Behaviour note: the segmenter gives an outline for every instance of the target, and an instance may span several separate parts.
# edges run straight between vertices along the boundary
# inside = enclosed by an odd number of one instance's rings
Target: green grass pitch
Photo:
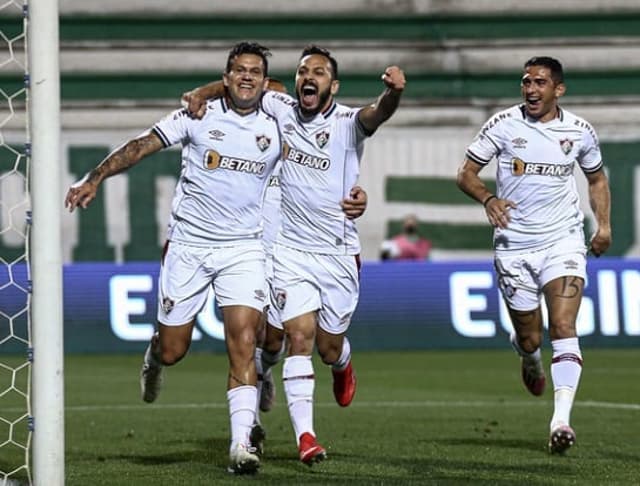
[[[553,397],[549,384],[543,398],[529,396],[520,381],[518,359],[511,350],[395,352],[354,352],[354,366],[360,382],[353,405],[342,410],[333,400],[329,369],[316,360],[315,425],[319,440],[328,450],[328,460],[311,468],[299,463],[280,380],[280,365],[275,370],[278,391],[276,407],[262,418],[268,434],[262,466],[257,475],[237,477],[227,474],[229,425],[225,390],[227,369],[226,355],[193,353],[177,365],[166,369],[165,386],[158,401],[150,406],[140,400],[138,378],[141,356],[69,356],[66,360],[66,485],[71,486],[160,485],[263,484],[364,484],[599,485],[640,484],[640,378],[638,349],[584,350],[584,371],[572,418],[578,442],[565,456],[548,456],[546,447]]]

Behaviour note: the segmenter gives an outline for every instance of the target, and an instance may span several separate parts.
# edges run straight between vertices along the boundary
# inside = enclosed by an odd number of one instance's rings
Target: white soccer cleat
[[[245,445],[245,444],[238,443],[235,447],[230,450],[230,463],[227,469],[228,473],[239,474],[255,474],[260,466],[260,460],[255,447]]]
[[[259,407],[262,412],[269,412],[272,408],[275,402],[275,398],[276,392],[275,385],[271,369],[268,369],[262,376],[262,386],[261,390]]]
[[[151,343],[145,352],[143,365],[140,374],[140,379],[141,395],[144,402],[151,403],[157,399],[161,389],[163,381],[163,367],[151,364]]]
[[[548,445],[549,453],[554,454],[562,454],[574,445],[576,441],[576,434],[570,426],[566,425],[562,425],[557,427],[551,432]]]

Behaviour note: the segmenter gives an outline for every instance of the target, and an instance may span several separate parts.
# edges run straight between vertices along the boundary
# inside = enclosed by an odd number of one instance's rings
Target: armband
[[[497,199],[497,196],[492,194],[486,198],[482,204],[486,208],[488,203],[493,199]]]

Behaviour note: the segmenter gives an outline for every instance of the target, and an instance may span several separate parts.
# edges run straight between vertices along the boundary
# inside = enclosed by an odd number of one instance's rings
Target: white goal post
[[[60,142],[60,97],[58,0],[28,0],[27,7],[28,110],[31,151],[29,179],[32,208],[32,223],[29,245],[29,255],[32,279],[31,327],[33,348],[32,400],[33,420],[33,437],[32,460],[34,484],[38,486],[64,486],[64,408],[62,255],[61,234],[61,215],[63,200],[61,189]]]

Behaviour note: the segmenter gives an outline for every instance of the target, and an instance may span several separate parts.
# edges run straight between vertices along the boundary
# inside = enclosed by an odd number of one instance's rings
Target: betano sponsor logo
[[[263,173],[266,167],[266,163],[262,162],[248,160],[222,155],[213,150],[208,150],[205,154],[204,160],[206,169],[223,169],[259,175]]]
[[[283,150],[284,160],[299,164],[303,166],[324,171],[328,170],[331,164],[329,158],[315,156],[304,152],[288,145],[289,144],[284,144]]]
[[[572,175],[574,168],[574,163],[560,165],[556,164],[533,162],[526,162],[519,158],[512,158],[512,174],[517,176],[530,175],[555,176],[560,177],[566,177]]]

